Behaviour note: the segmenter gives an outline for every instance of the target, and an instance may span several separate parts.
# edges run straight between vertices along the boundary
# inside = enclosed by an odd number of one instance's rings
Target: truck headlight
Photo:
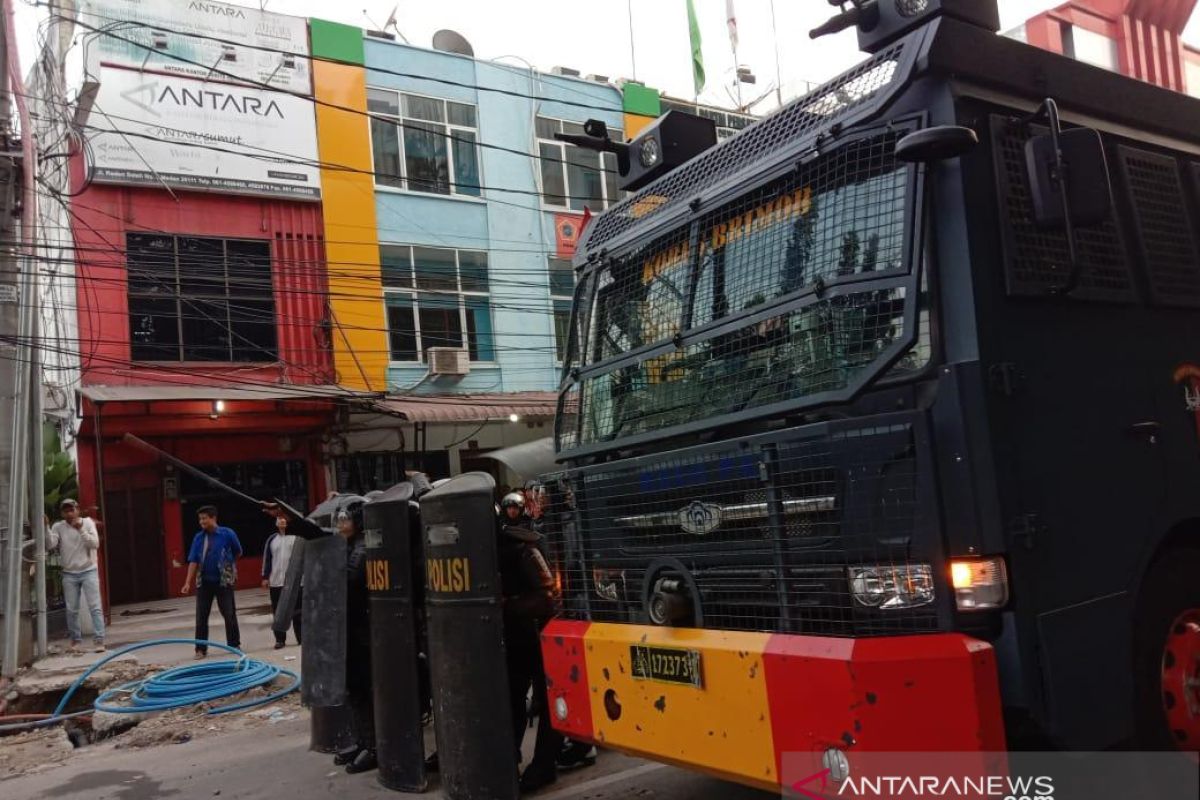
[[[1004,560],[1000,557],[953,559],[950,564],[952,585],[955,591],[957,608],[962,611],[985,610],[1001,608],[1007,603],[1009,594],[1006,566]]]
[[[862,565],[848,568],[848,576],[854,601],[862,606],[884,610],[896,610],[913,608],[930,604],[935,600],[935,592],[932,567],[926,563],[906,565]]]

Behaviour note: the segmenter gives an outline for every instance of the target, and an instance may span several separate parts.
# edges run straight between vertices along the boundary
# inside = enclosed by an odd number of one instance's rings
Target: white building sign
[[[147,185],[167,185],[178,188],[312,199],[321,198],[314,110],[311,101],[292,95],[230,84],[110,68],[103,70],[100,88],[88,125],[97,129],[89,134],[96,182]]]
[[[82,32],[90,41],[87,47],[98,48],[101,63],[228,81],[240,78],[256,84],[268,84],[283,90],[307,94],[311,92],[311,71],[306,20],[300,18],[260,11],[256,9],[205,0],[82,0],[78,16]]]

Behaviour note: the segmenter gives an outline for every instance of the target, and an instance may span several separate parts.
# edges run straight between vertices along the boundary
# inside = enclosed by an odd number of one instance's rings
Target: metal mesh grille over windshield
[[[789,143],[817,128],[828,125],[874,98],[895,81],[899,73],[899,61],[905,45],[901,41],[853,69],[713,148],[655,182],[597,219],[586,246],[593,252],[640,221],[695,198],[700,192],[748,166],[765,160]]]
[[[781,180],[755,190],[705,216],[694,229],[681,228],[611,262],[598,273],[586,357],[578,365],[583,368],[578,446],[586,446],[776,404],[797,404],[814,395],[844,390],[909,333],[904,320],[910,295],[903,286],[873,287],[810,301],[800,308],[772,305],[816,287],[906,272],[906,237],[911,169],[894,161],[895,134],[890,132],[853,140],[802,167]],[[641,349],[642,358],[627,357]]]

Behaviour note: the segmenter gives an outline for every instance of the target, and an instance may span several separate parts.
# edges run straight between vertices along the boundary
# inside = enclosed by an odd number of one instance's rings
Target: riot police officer
[[[526,725],[526,698],[532,686],[534,701],[544,705],[547,692],[540,643],[540,630],[555,613],[557,602],[556,583],[539,545],[542,537],[523,525],[523,500],[519,494],[511,493],[502,499],[502,515],[498,523],[498,554],[503,602],[503,619],[515,744],[518,756]],[[539,718],[534,757],[520,778],[521,792],[531,792],[553,783],[557,778],[556,759],[562,748],[562,737],[551,726],[548,712],[543,709]]]
[[[366,550],[363,535],[363,501],[357,499],[342,507],[336,514],[337,531],[346,541],[347,618],[346,631],[346,697],[352,716],[355,742],[353,746],[338,753],[334,759],[335,764],[344,765],[346,772],[353,774],[377,768],[373,703],[371,684],[371,643],[368,590],[366,580]]]

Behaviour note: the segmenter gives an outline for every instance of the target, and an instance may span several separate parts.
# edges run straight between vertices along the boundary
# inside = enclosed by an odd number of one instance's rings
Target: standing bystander
[[[238,537],[232,529],[217,525],[217,508],[208,504],[198,509],[198,520],[201,530],[195,535],[188,556],[188,572],[181,593],[187,595],[195,586],[196,596],[195,638],[199,643],[208,641],[210,611],[215,598],[225,624],[226,643],[233,647],[240,647],[240,634],[237,620],[234,591],[237,582],[236,561],[243,553]],[[207,646],[197,643],[195,657],[199,660],[207,655]]]
[[[288,533],[288,519],[281,515],[276,517],[276,532],[269,537],[265,546],[262,570],[262,586],[269,590],[272,615],[276,612],[283,589],[296,537]],[[298,594],[295,603],[295,609],[292,616],[292,627],[297,645],[301,643],[302,630],[301,617],[302,598]],[[275,649],[284,648],[286,641],[286,630],[282,631],[275,630]]]
[[[97,565],[97,553],[99,546],[99,534],[92,519],[81,516],[78,503],[69,497],[59,504],[63,519],[52,526],[48,538],[48,547],[59,551],[62,567],[62,579],[71,651],[78,651],[82,637],[79,615],[79,603],[81,592],[88,607],[92,620],[94,645],[97,652],[103,652],[105,632]]]

